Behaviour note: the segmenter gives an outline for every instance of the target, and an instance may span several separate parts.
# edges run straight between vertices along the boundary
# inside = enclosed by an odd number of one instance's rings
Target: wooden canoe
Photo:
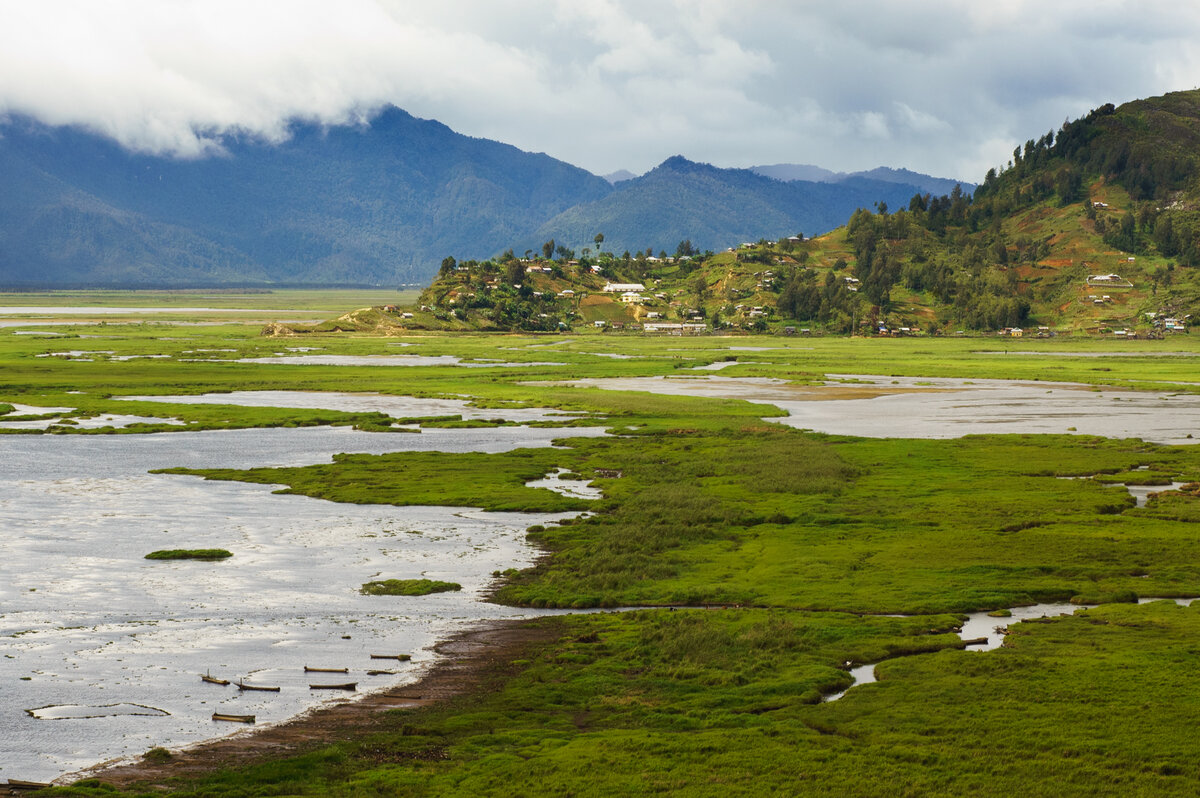
[[[212,718],[213,721],[222,721],[246,723],[255,723],[255,715],[242,715],[219,713],[213,713]]]
[[[6,786],[13,790],[38,790],[50,788],[52,786],[50,783],[29,781],[9,778]]]
[[[303,670],[306,672],[337,673],[349,673],[349,668],[330,668],[312,667],[305,665]]]
[[[370,676],[391,675],[396,675],[396,672],[388,670],[368,670],[366,674]]]
[[[333,684],[310,684],[310,689],[315,690],[327,689],[330,690],[356,690],[357,682],[349,682],[351,683]]]
[[[200,678],[205,682],[220,685],[224,685],[226,686],[230,684],[229,680],[213,677],[208,674],[203,674]]]
[[[278,686],[270,686],[248,685],[241,681],[237,681],[237,687],[241,690],[276,692],[280,692],[281,688]]]
[[[411,660],[411,655],[406,654],[390,655],[370,654],[370,659],[392,659],[400,661],[407,661]]]

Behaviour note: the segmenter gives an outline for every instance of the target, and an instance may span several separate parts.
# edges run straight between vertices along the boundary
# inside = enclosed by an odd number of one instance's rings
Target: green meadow
[[[807,433],[772,422],[783,411],[751,402],[564,387],[561,382],[584,377],[704,377],[695,367],[736,360],[721,377],[753,376],[817,385],[830,373],[1061,381],[1193,393],[1200,346],[1187,337],[1158,341],[966,338],[883,340],[763,337],[650,338],[631,335],[417,335],[395,338],[323,333],[275,338],[259,335],[262,324],[225,319],[203,324],[147,316],[124,323],[0,327],[0,405],[23,405],[0,419],[54,420],[48,429],[5,429],[4,434],[177,434],[181,430],[339,424],[395,435],[483,421],[411,416],[403,433],[384,414],[187,404],[188,394],[252,390],[359,391],[434,398],[469,398],[481,408],[553,408],[569,413],[541,423],[564,428],[557,447],[490,454],[341,455],[329,463],[281,469],[179,471],[199,478],[249,481],[338,502],[457,506],[587,514],[527,532],[546,555],[531,569],[495,575],[493,600],[520,606],[613,610],[526,621],[530,637],[519,656],[487,670],[477,691],[428,707],[390,712],[371,735],[316,746],[297,755],[170,784],[179,795],[963,795],[1195,795],[1200,785],[1191,728],[1200,697],[1200,609],[1136,599],[1200,596],[1200,499],[1190,490],[1167,492],[1138,508],[1124,485],[1200,482],[1200,449],[1075,435],[995,435],[943,440],[868,439]],[[1049,600],[1101,606],[1014,625],[1000,650],[967,652],[954,630],[968,611],[998,611]],[[378,366],[239,362],[282,354],[455,356],[462,365]],[[602,489],[600,500],[579,499],[525,484],[562,468]],[[846,665],[879,662],[878,679],[825,704],[821,697],[850,686]],[[81,423],[103,414],[133,414],[177,422],[92,429]],[[59,790],[82,795],[111,794],[101,778]],[[605,427],[606,438],[570,438],[578,425]],[[324,299],[291,297],[276,308],[318,306]],[[177,403],[126,401],[118,397],[167,394]],[[143,297],[119,296],[111,304],[148,307]]]

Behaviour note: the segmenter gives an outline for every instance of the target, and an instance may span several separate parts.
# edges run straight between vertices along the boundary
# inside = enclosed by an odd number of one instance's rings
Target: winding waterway
[[[1012,608],[1006,616],[998,617],[989,612],[977,612],[968,614],[958,632],[959,637],[968,643],[962,648],[968,651],[990,651],[1000,647],[1011,625],[1024,620],[1070,615],[1078,611],[1092,608],[1098,605],[1055,602]],[[853,688],[876,682],[876,667],[884,661],[861,664],[847,671],[854,681],[846,689],[824,696],[822,700],[826,702],[837,701]],[[1195,598],[1170,599],[1182,606],[1190,606]],[[1138,604],[1161,600],[1154,598],[1140,598]]]

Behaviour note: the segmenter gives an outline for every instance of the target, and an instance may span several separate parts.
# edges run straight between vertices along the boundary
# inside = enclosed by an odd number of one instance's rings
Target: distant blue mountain
[[[281,144],[232,135],[222,139],[223,152],[206,158],[182,159],[129,152],[108,138],[75,128],[46,126],[23,117],[0,122],[0,287],[281,285],[390,285],[427,282],[445,256],[483,259],[510,247],[538,249],[549,237],[578,248],[604,232],[606,249],[673,249],[685,237],[699,247],[717,249],[744,241],[796,232],[817,233],[843,224],[857,207],[905,204],[919,188],[900,182],[846,176],[835,183],[782,182],[743,170],[720,169],[675,157],[645,175],[615,183],[543,154],[529,154],[506,144],[459,135],[444,125],[389,106],[367,124],[326,127],[297,121]]]
[[[957,184],[967,193],[973,193],[976,184],[950,179],[936,177],[903,169],[880,167],[872,170],[849,173],[832,171],[816,166],[804,164],[776,164],[749,167],[751,172],[783,181],[802,181],[836,183],[855,178],[863,178],[915,186],[922,192],[936,196],[949,195]]]
[[[0,130],[0,285],[208,285],[221,283],[378,284],[425,282],[444,255],[487,257],[509,246],[567,207],[604,196],[612,189],[606,180],[543,154],[529,154],[506,144],[459,135],[438,122],[417,119],[400,109],[388,108],[366,125],[328,127],[296,123],[287,141],[277,144],[228,136],[221,156],[186,160],[130,153],[106,138],[73,128],[51,128],[20,118]]]
[[[746,169],[724,169],[674,156],[643,176],[621,182],[605,197],[572,207],[546,222],[520,249],[538,247],[540,242],[551,238],[570,247],[590,246],[596,233],[604,233],[604,249],[616,252],[651,249],[671,252],[685,239],[700,249],[718,250],[744,242],[799,233],[809,236],[824,233],[845,223],[857,208],[872,208],[881,201],[892,207],[906,207],[913,195],[923,191],[914,185],[851,176],[833,183],[772,179]]]

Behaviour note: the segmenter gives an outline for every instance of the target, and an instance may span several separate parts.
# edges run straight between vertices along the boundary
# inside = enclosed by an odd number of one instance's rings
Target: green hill
[[[1015,150],[1011,163],[989,171],[972,196],[956,189],[941,198],[917,193],[903,207],[856,211],[846,226],[809,240],[782,229],[780,240],[739,243],[721,252],[698,252],[686,238],[673,254],[605,252],[603,239],[579,255],[548,240],[540,257],[516,258],[511,251],[497,260],[457,262],[449,257],[416,308],[382,314],[376,327],[459,329],[656,329],[655,324],[690,325],[669,331],[738,330],[887,334],[934,334],[1005,331],[1011,334],[1079,333],[1151,336],[1178,334],[1200,309],[1200,90],[1100,108]],[[628,291],[610,289],[613,283],[640,284]]]

